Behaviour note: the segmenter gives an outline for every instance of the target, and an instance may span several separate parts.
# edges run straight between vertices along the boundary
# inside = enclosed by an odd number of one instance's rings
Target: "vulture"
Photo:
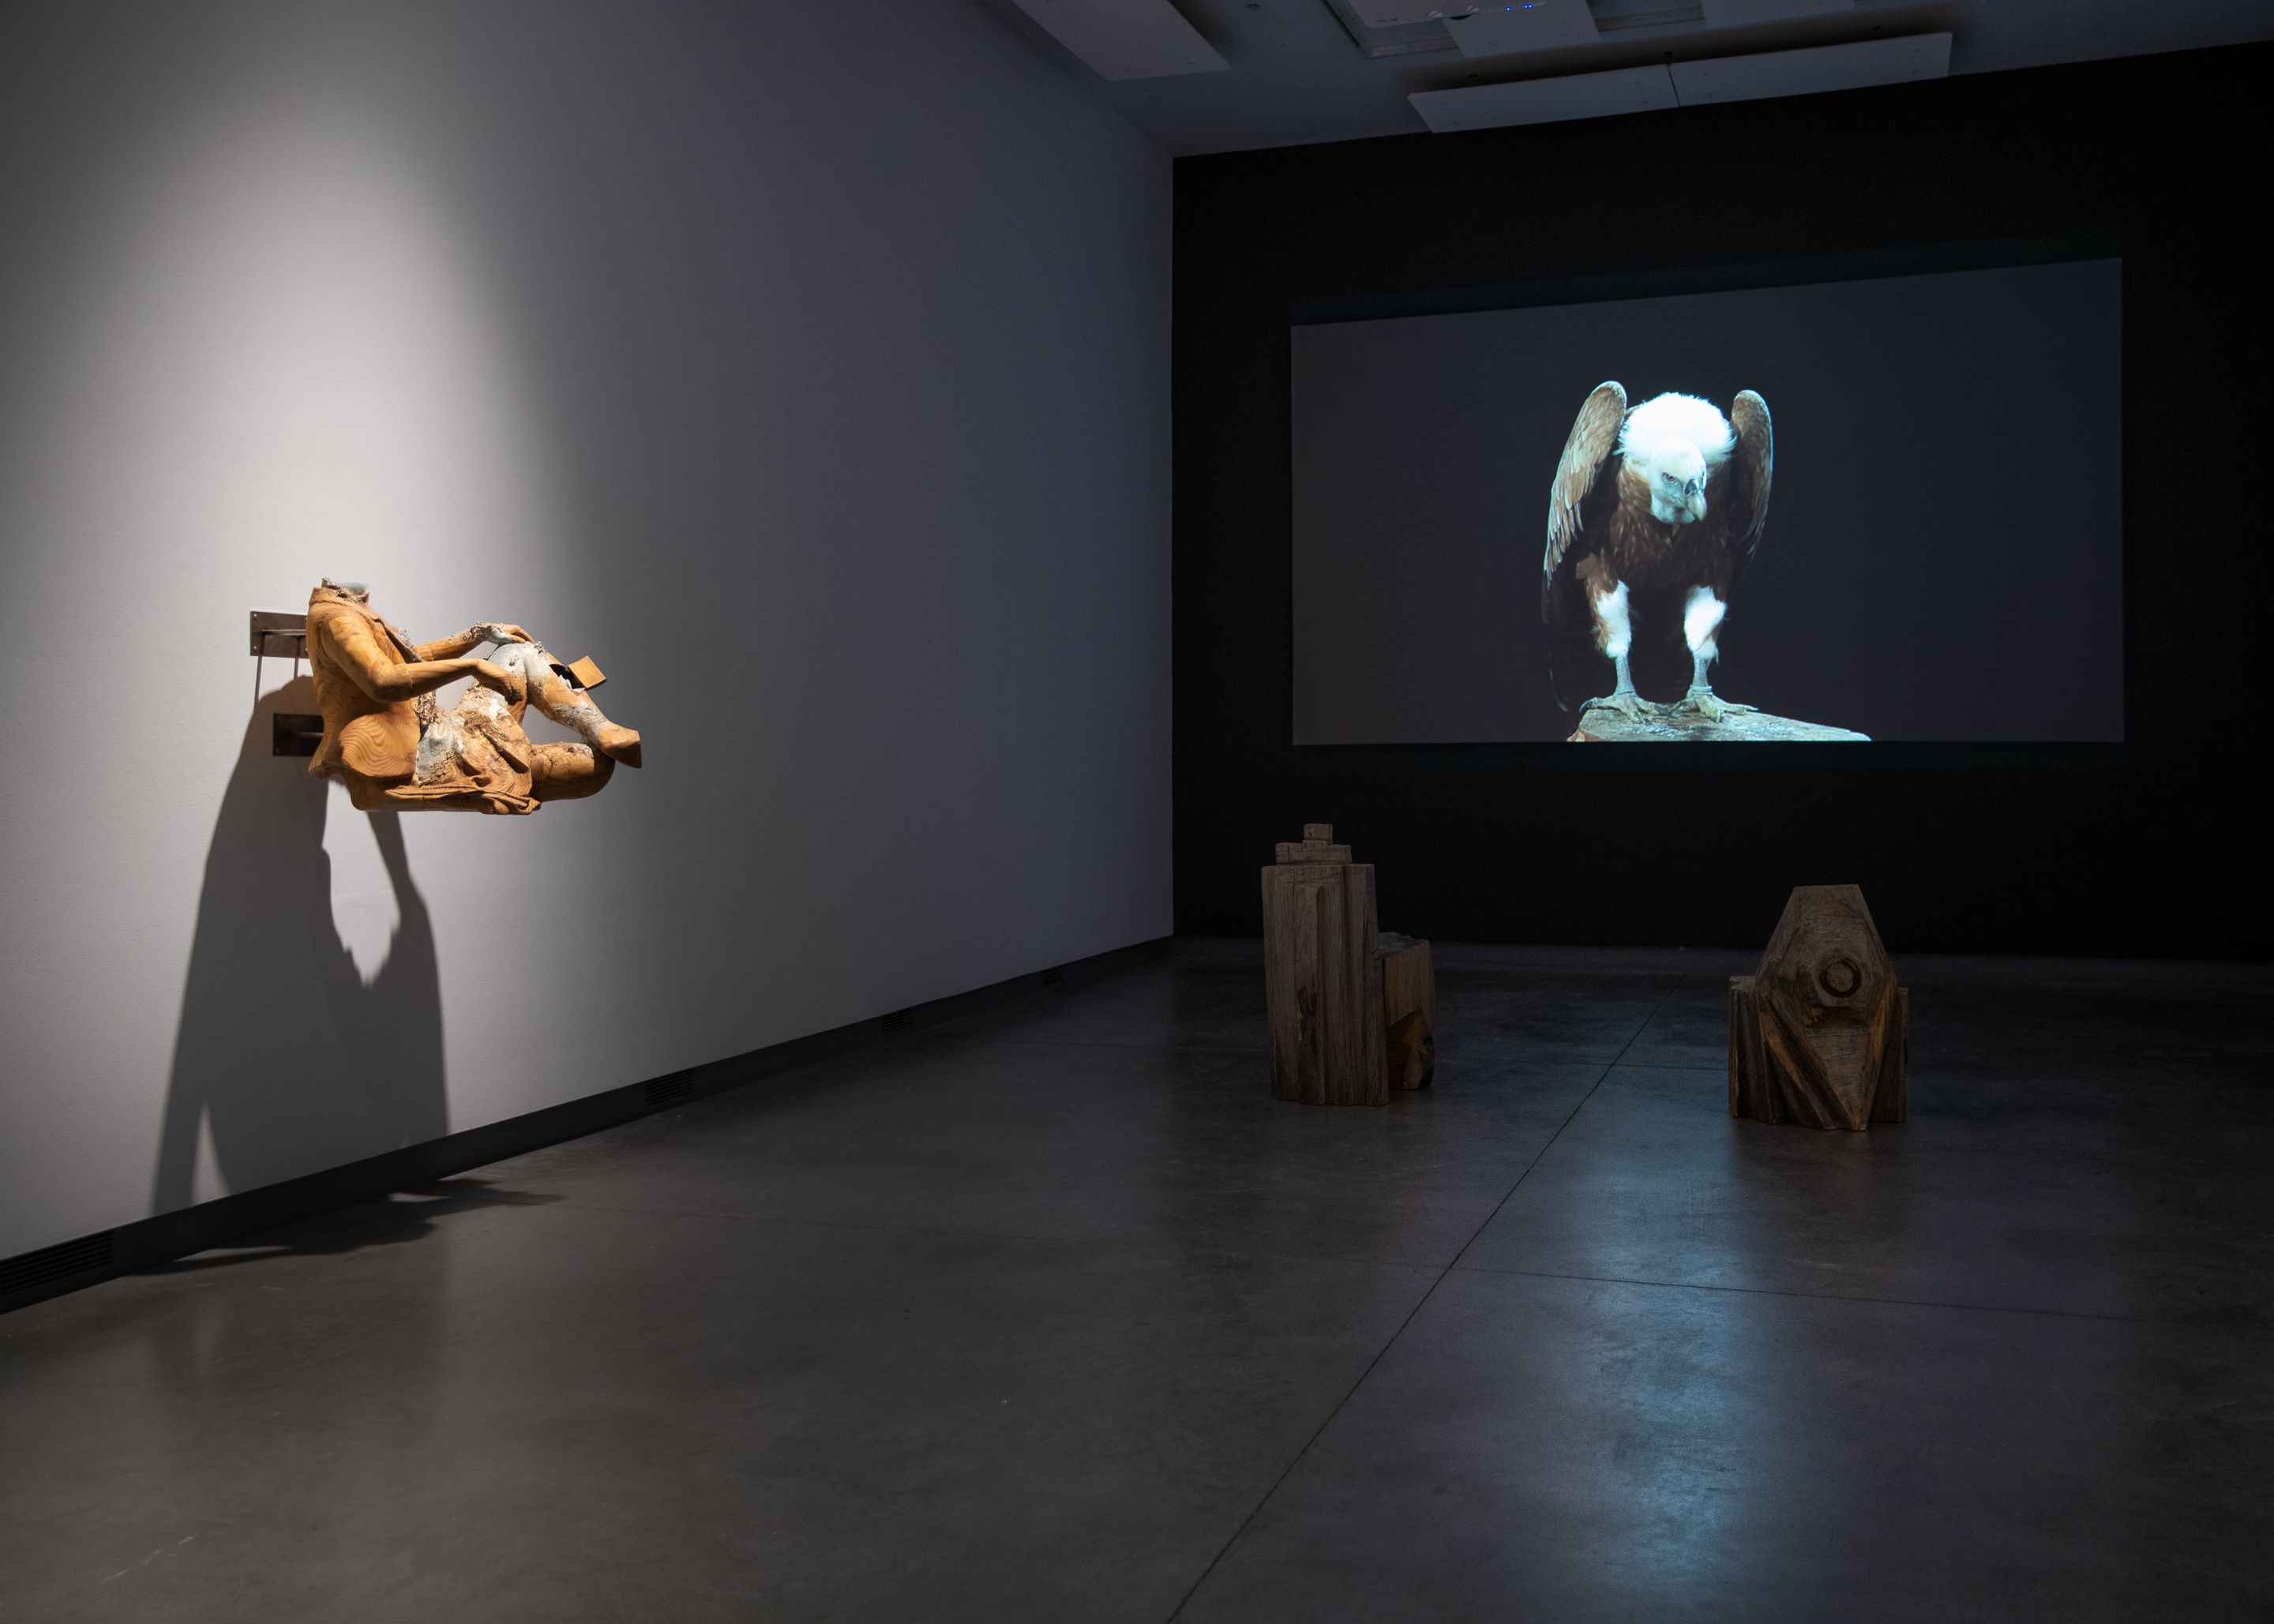
[[[1758,550],[1770,492],[1773,453],[1770,414],[1761,395],[1749,389],[1736,395],[1727,417],[1707,400],[1679,393],[1661,394],[1630,409],[1623,385],[1608,380],[1590,393],[1570,432],[1551,485],[1541,608],[1549,628],[1551,676],[1558,705],[1570,711],[1608,657],[1615,672],[1613,692],[1577,703],[1580,711],[1605,707],[1638,720],[1656,707],[1637,693],[1629,660],[1637,620],[1670,638],[1677,625],[1691,658],[1690,686],[1671,710],[1716,720],[1751,708],[1720,699],[1707,680],[1732,586]]]

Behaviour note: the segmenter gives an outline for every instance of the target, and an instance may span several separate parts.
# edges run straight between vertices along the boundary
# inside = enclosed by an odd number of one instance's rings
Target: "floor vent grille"
[[[911,1009],[906,1009],[885,1015],[879,1021],[880,1033],[888,1035],[907,1033],[915,1028],[915,1011]]]
[[[110,1265],[115,1256],[113,1232],[105,1231],[0,1261],[0,1297]]]
[[[692,1071],[682,1071],[649,1080],[644,1086],[645,1101],[651,1106],[661,1106],[689,1098],[694,1091],[695,1080]]]

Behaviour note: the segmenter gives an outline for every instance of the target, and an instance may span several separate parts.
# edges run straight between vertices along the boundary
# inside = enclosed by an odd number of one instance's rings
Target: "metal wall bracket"
[[[314,714],[273,712],[273,756],[311,757],[317,753],[324,731],[322,716]]]
[[[250,613],[250,653],[256,657],[298,658],[305,653],[305,614],[302,612],[269,612],[254,610]]]

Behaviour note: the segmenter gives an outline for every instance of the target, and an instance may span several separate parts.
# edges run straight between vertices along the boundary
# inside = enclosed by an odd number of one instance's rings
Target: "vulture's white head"
[[[1663,523],[1686,524],[1706,516],[1706,487],[1713,472],[1728,459],[1734,443],[1734,432],[1719,409],[1696,396],[1670,393],[1658,395],[1630,410],[1622,429],[1618,448],[1623,458],[1646,483],[1653,517]]]

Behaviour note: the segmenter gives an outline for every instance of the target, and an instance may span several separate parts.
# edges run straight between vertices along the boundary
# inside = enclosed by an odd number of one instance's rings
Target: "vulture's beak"
[[[1693,520],[1701,520],[1706,516],[1707,508],[1706,499],[1702,490],[1690,492],[1686,499],[1687,508]]]

